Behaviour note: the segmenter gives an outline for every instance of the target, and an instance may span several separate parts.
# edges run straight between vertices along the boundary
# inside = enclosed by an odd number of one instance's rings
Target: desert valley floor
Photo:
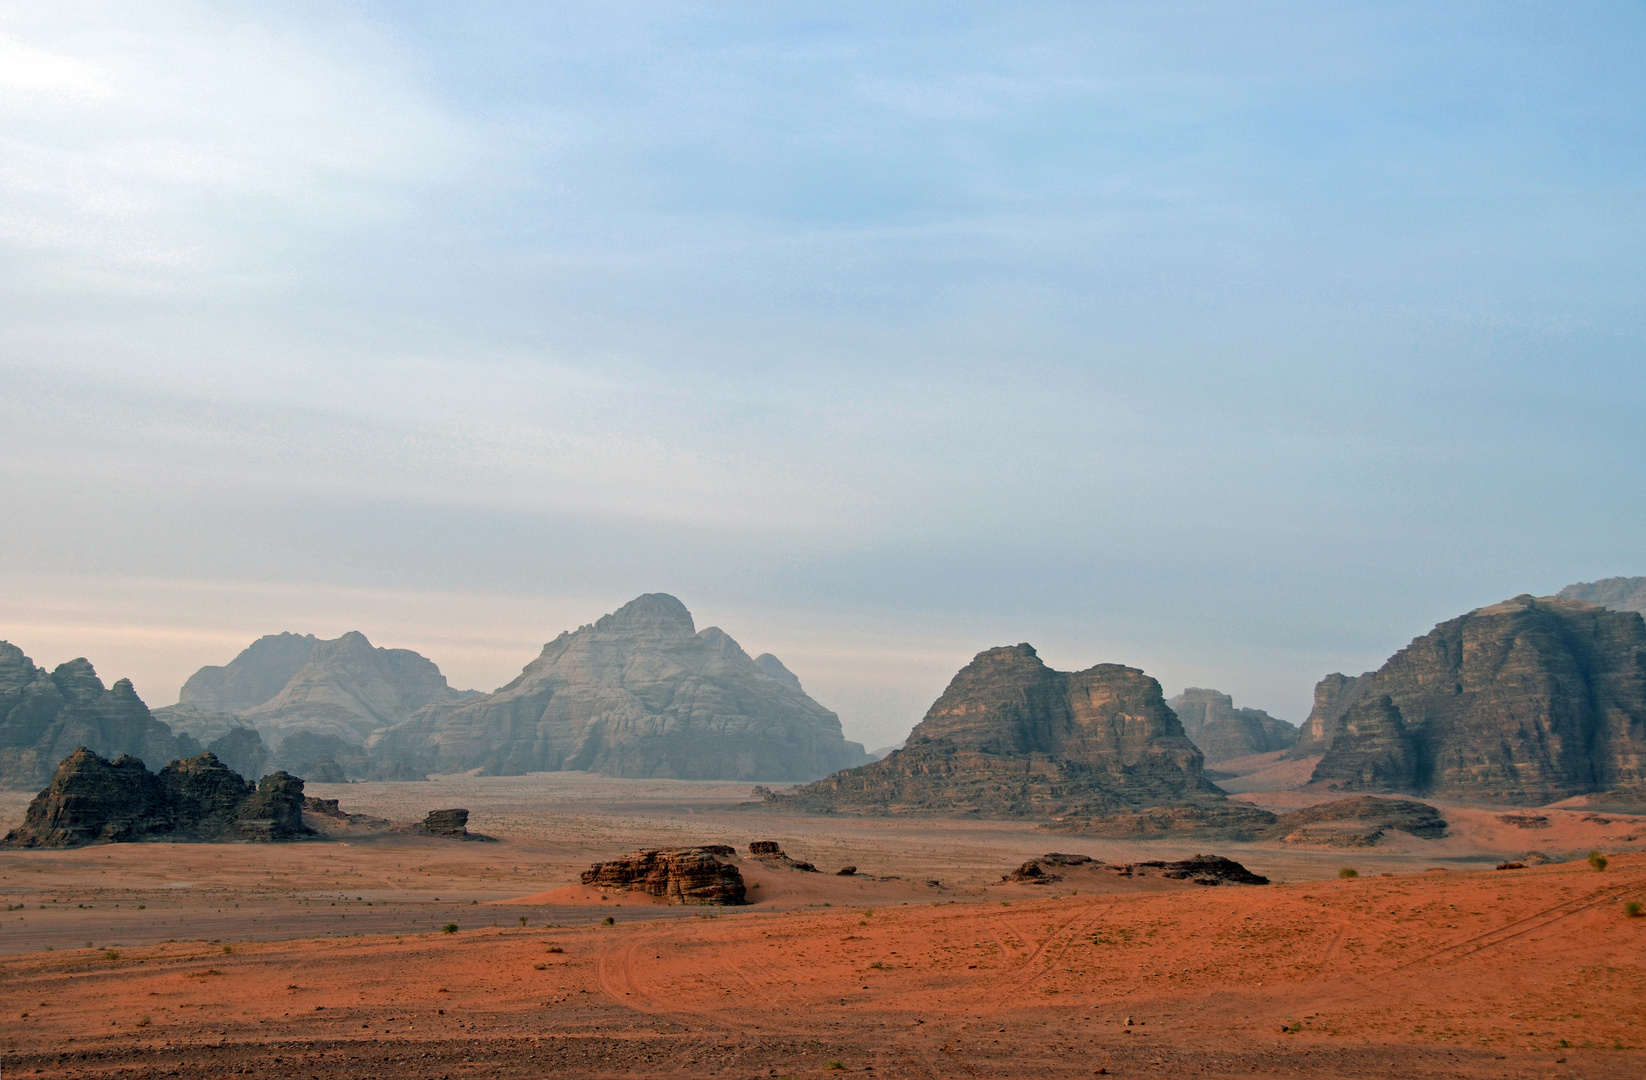
[[[1646,900],[1646,818],[1572,808],[1522,815],[1441,804],[1453,828],[1445,840],[1398,839],[1371,849],[1094,840],[1001,821],[793,816],[747,806],[748,785],[610,780],[576,773],[511,778],[443,777],[434,782],[309,785],[349,810],[413,822],[432,809],[464,805],[491,843],[349,833],[293,844],[126,844],[61,851],[0,851],[0,894],[8,908],[0,941],[0,1068],[6,1076],[720,1076],[1037,1077],[1044,1076],[1641,1077],[1646,1069],[1646,918],[1627,918],[1624,903]],[[748,842],[772,838],[821,874],[739,857],[753,902],[744,908],[673,908],[576,884],[589,863],[639,848]],[[1060,850],[1119,864],[1203,851],[1234,857],[1274,884],[1218,887],[1072,866],[1052,885],[1004,884],[1001,876],[1032,856]],[[0,830],[20,821],[27,795],[0,793]],[[1593,847],[1611,856],[1599,873],[1582,856]]]

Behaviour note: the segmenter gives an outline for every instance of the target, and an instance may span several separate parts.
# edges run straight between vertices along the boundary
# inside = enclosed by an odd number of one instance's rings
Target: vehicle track
[[[1583,898],[1575,898],[1527,916],[1498,928],[1449,945],[1390,969],[1390,973],[1442,958],[1457,960],[1552,925],[1560,920],[1610,901],[1615,901],[1639,886],[1630,884],[1603,888]]]

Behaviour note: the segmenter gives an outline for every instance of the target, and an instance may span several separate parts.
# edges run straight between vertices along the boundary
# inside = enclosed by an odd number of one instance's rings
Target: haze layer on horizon
[[[1000,12],[986,6],[418,5],[13,4],[0,21],[0,634],[48,665],[83,654],[160,706],[201,663],[222,663],[260,633],[365,631],[375,643],[424,651],[460,686],[501,686],[552,637],[647,591],[668,591],[755,652],[774,650],[870,746],[900,739],[958,667],[983,647],[1028,640],[1065,670],[1108,661],[1140,665],[1166,686],[1210,685],[1297,722],[1321,674],[1368,669],[1437,621],[1514,594],[1646,569],[1643,311],[1646,15],[1638,5],[1050,5]]]

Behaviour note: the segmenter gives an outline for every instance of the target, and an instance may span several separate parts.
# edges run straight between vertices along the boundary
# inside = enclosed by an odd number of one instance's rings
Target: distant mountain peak
[[[679,599],[666,593],[642,594],[613,612],[596,621],[594,627],[597,631],[642,632],[659,633],[666,636],[691,636],[696,634],[695,624],[689,611]]]

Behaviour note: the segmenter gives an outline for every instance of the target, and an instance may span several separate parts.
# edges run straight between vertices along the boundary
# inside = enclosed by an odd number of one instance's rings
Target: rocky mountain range
[[[0,787],[38,790],[53,774],[59,762],[81,746],[112,758],[123,754],[158,765],[202,752],[198,741],[186,735],[175,735],[167,725],[156,720],[125,678],[106,688],[89,662],[82,657],[63,664],[50,672],[36,666],[18,647],[0,641]]]
[[[226,666],[201,668],[184,685],[177,705],[155,711],[157,718],[203,742],[226,737],[233,729],[249,727],[257,732],[277,766],[317,779],[362,778],[373,773],[363,746],[370,733],[403,721],[423,707],[478,696],[472,691],[454,691],[434,663],[412,650],[376,648],[360,632],[349,632],[334,640],[287,633],[261,637]]]
[[[1298,739],[1298,728],[1261,710],[1234,707],[1231,696],[1212,689],[1188,688],[1166,703],[1176,713],[1188,738],[1200,748],[1211,765],[1252,755],[1289,749]]]
[[[1267,826],[1274,816],[1227,800],[1202,774],[1203,757],[1165,701],[1158,682],[1138,669],[1108,663],[1068,674],[1047,667],[1028,643],[985,650],[961,670],[911,733],[903,748],[876,762],[842,772],[788,792],[762,792],[768,804],[817,812],[889,813],[967,813],[990,817],[1074,820],[1162,805],[1172,807],[1183,827],[1194,828],[1216,818],[1226,825],[1256,814],[1255,824]]]
[[[436,703],[368,740],[367,749],[380,772],[407,775],[477,769],[488,775],[516,775],[537,771],[582,770],[623,777],[743,780],[808,780],[868,760],[861,744],[845,741],[838,717],[806,695],[797,678],[769,653],[755,660],[719,627],[696,630],[691,614],[677,598],[661,593],[643,595],[594,623],[560,635],[505,688],[467,701]]]
[[[1575,599],[1522,595],[1442,623],[1397,653],[1377,671],[1355,677],[1331,674],[1316,686],[1314,706],[1292,755],[1321,755],[1312,779],[1344,790],[1421,793],[1533,806],[1596,791],[1646,790],[1646,623],[1637,612],[1611,610]]]
[[[1591,603],[1613,610],[1646,613],[1646,576],[1605,578],[1594,582],[1569,585],[1561,589],[1557,595],[1561,598]]]

